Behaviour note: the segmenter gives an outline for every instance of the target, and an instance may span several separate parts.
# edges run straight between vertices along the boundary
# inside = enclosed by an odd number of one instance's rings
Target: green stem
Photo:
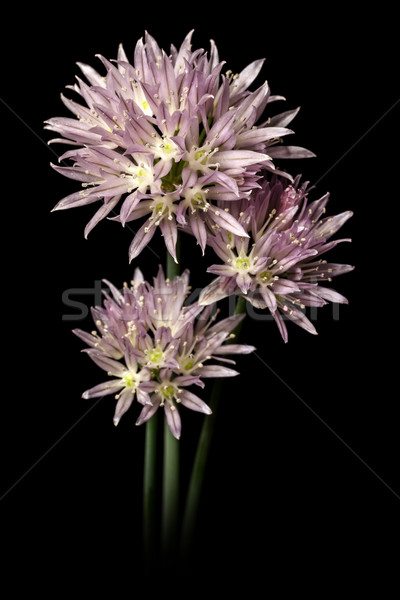
[[[157,546],[157,492],[156,488],[157,454],[157,412],[146,424],[144,464],[143,493],[143,525],[144,547],[146,562],[149,567],[152,564],[155,557]]]
[[[223,381],[220,379],[216,379],[213,385],[209,405],[213,413],[205,417],[203,424],[195,457],[188,489],[182,527],[181,542],[181,555],[183,559],[189,555],[196,525],[208,457],[210,452],[211,444],[216,422],[217,411],[221,394],[223,387]],[[235,314],[241,314],[246,312],[246,300],[242,297],[238,297],[235,309]],[[236,336],[232,341],[238,338],[242,325],[243,319],[233,332]]]
[[[164,556],[164,561],[174,556],[177,543],[178,522],[179,510],[179,442],[172,434],[165,419],[164,430],[164,454],[163,477],[163,492],[162,515],[162,545]]]
[[[180,259],[180,237],[178,232],[176,248],[176,254],[178,263],[176,263],[168,251],[167,253],[166,264],[166,278],[172,279],[180,274],[180,267],[179,263]]]
[[[162,546],[165,560],[173,556],[177,541],[179,506],[179,468],[180,464],[179,441],[172,435],[165,418],[164,431],[163,477],[162,508]],[[166,274],[167,278],[172,279],[178,275],[180,271],[180,266],[173,259],[169,253],[167,253],[167,263]],[[178,238],[176,253],[179,262],[180,251]]]
[[[213,413],[205,417],[198,444],[193,466],[187,495],[182,527],[181,542],[181,552],[182,558],[187,557],[190,550],[196,523],[207,462],[216,421],[218,402],[222,388],[222,379],[216,379],[213,385],[209,405]]]

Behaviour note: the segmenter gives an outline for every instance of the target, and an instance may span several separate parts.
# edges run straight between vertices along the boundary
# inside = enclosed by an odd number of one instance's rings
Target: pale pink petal
[[[166,401],[164,408],[166,419],[171,432],[176,439],[180,439],[181,431],[181,419],[178,411],[175,405],[171,405]]]
[[[121,363],[114,360],[104,355],[96,350],[88,349],[90,350],[84,350],[97,365],[104,370],[112,375],[119,377],[123,377],[126,370],[126,366]]]
[[[314,153],[304,148],[295,146],[288,146],[281,145],[277,146],[272,146],[268,147],[268,151],[269,155],[273,158],[295,159],[302,158],[311,158],[316,156]]]
[[[117,403],[114,415],[113,420],[114,425],[117,426],[121,418],[127,411],[130,407],[134,399],[134,394],[131,389],[127,388],[128,389],[123,390],[120,395]]]
[[[116,392],[121,389],[122,389],[123,385],[121,382],[121,379],[112,379],[97,385],[87,390],[82,394],[82,398],[89,399],[103,396],[112,394]]]
[[[218,365],[206,365],[200,369],[199,368],[199,373],[200,377],[210,378],[213,377],[230,377],[235,376],[240,374],[232,369]]]
[[[103,219],[113,210],[118,203],[122,195],[120,195],[109,198],[106,202],[105,200],[104,203],[98,210],[91,219],[86,226],[84,232],[84,237],[87,238],[91,230]]]
[[[148,244],[154,235],[157,227],[153,225],[147,221],[140,227],[131,243],[129,250],[129,260],[131,261],[138,256],[141,252]]]
[[[200,305],[208,305],[218,301],[228,296],[228,295],[220,286],[220,278],[216,278],[216,279],[203,289],[200,294],[198,301]]]
[[[228,231],[236,235],[243,237],[249,237],[248,233],[244,229],[233,215],[221,209],[219,209],[213,206],[210,206],[208,211],[210,215],[214,222],[218,224],[221,229]]]
[[[152,404],[145,404],[135,424],[139,426],[140,425],[147,421],[156,413],[158,409],[160,404],[160,400],[153,397],[151,398]]]
[[[342,295],[335,291],[331,289],[319,286],[318,286],[315,293],[316,293],[324,299],[334,303],[348,304],[348,299]]]
[[[225,344],[213,350],[213,355],[237,354],[249,354],[256,350],[254,346],[242,344]]]
[[[180,395],[179,398],[182,405],[192,410],[203,413],[208,415],[212,413],[211,408],[202,400],[199,397],[187,390],[183,390]]]

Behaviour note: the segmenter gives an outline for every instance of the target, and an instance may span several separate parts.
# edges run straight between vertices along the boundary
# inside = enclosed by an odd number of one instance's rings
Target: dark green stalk
[[[181,554],[184,559],[190,551],[197,520],[206,468],[207,463],[216,422],[217,411],[221,394],[223,387],[223,381],[220,379],[216,379],[213,385],[209,404],[213,414],[205,416],[197,448],[188,489],[184,514],[181,538]],[[235,314],[244,313],[246,309],[246,300],[239,296],[235,308]],[[243,319],[232,333],[236,335],[232,341],[235,341],[239,335],[243,321]]]
[[[164,431],[163,477],[162,508],[162,546],[164,557],[172,556],[177,544],[179,516],[179,474],[180,468],[179,441],[171,434],[165,418]],[[167,257],[167,267],[166,272],[167,278],[172,279],[178,275],[180,271],[180,266],[173,259],[168,252]],[[177,252],[177,257],[179,261],[179,239],[178,237]]]
[[[157,548],[157,488],[156,482],[157,460],[157,412],[146,424],[144,464],[143,493],[143,533],[144,549],[147,566],[150,566],[154,560]]]

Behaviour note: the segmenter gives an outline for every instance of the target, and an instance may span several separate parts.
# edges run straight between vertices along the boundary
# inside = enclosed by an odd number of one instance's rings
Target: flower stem
[[[207,461],[211,445],[211,442],[215,426],[218,403],[222,388],[222,379],[216,379],[213,386],[209,404],[213,414],[205,416],[203,426],[200,435],[191,475],[186,501],[181,536],[181,555],[183,559],[187,558],[190,550],[196,523],[205,473]]]
[[[144,464],[143,491],[143,536],[146,565],[149,566],[153,563],[155,557],[157,546],[157,497],[156,493],[157,451],[157,438],[158,422],[157,413],[146,423]]]
[[[179,503],[179,442],[172,434],[165,419],[164,430],[164,449],[162,515],[162,542],[163,556],[164,560],[174,556],[177,542]]]
[[[179,499],[179,468],[180,464],[179,441],[172,435],[165,418],[164,431],[163,477],[162,506],[162,542],[163,558],[166,559],[173,556],[176,548],[178,531]],[[172,279],[179,275],[180,267],[174,260],[171,255],[167,252],[167,265],[166,272],[167,278]],[[176,254],[179,262],[179,236],[176,250]]]
[[[217,411],[221,394],[223,387],[223,381],[220,379],[216,379],[213,385],[209,405],[213,414],[205,416],[197,448],[188,489],[182,527],[180,552],[183,559],[187,558],[190,552],[196,525],[208,457],[210,452],[211,444],[216,422]],[[246,312],[246,300],[242,297],[238,297],[235,309],[235,314],[241,314]],[[239,335],[243,321],[243,319],[233,332],[236,339]]]

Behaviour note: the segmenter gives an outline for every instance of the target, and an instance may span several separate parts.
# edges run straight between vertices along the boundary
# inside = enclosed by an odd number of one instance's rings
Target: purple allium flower
[[[339,243],[350,239],[334,240],[330,239],[353,214],[349,210],[333,217],[324,217],[329,194],[309,204],[307,197],[307,183],[300,185],[300,176],[292,184],[274,175],[272,179],[264,178],[260,189],[255,191],[249,199],[235,204],[232,211],[250,237],[238,236],[222,231],[208,241],[223,263],[210,266],[208,272],[219,276],[201,292],[199,301],[203,306],[233,294],[243,296],[257,308],[269,310],[277,323],[283,339],[287,342],[287,330],[282,314],[314,335],[317,331],[302,310],[309,306],[320,307],[328,302],[347,303],[347,298],[320,283],[330,282],[332,277],[351,271],[353,266],[328,262],[320,257]]]
[[[97,365],[107,372],[109,379],[84,392],[83,398],[91,398],[114,394],[117,401],[114,420],[116,426],[135,398],[143,406],[136,423],[143,424],[162,406],[171,431],[176,438],[180,438],[181,418],[177,407],[180,403],[187,408],[207,414],[211,412],[207,404],[187,388],[193,385],[204,387],[203,378],[238,376],[238,371],[214,361],[234,364],[233,360],[224,357],[229,354],[245,354],[254,351],[254,346],[224,343],[232,337],[231,333],[245,315],[238,315],[215,322],[217,313],[212,314],[213,306],[204,307],[196,303],[184,307],[189,291],[189,271],[171,280],[165,279],[161,266],[152,286],[144,281],[140,270],[136,269],[134,278],[130,286],[125,285],[121,291],[106,280],[110,292],[105,292],[104,306],[91,309],[97,329],[91,333],[76,328],[73,332],[90,347],[84,350]]]
[[[287,128],[299,109],[287,111],[260,123],[260,118],[267,104],[282,97],[272,96],[266,82],[253,92],[247,91],[261,70],[264,60],[255,60],[236,76],[230,71],[222,75],[223,64],[213,41],[209,55],[202,49],[191,51],[191,31],[178,50],[172,46],[169,57],[148,33],[136,43],[132,65],[120,44],[117,59],[113,63],[99,56],[106,72],[103,76],[86,64],[77,63],[88,83],[79,78],[74,86],[68,86],[81,97],[80,103],[62,96],[63,102],[76,118],[57,117],[46,121],[46,128],[63,136],[52,141],[71,145],[72,149],[61,156],[60,161],[71,161],[71,166],[52,166],[63,175],[81,182],[82,189],[62,199],[53,210],[60,210],[102,201],[101,206],[87,225],[85,231],[85,237],[100,220],[113,213],[121,201],[120,212],[114,219],[124,224],[135,219],[147,217],[132,241],[129,254],[132,261],[150,240],[159,226],[169,251],[176,261],[175,247],[178,227],[189,228],[204,252],[208,238],[220,229],[242,236],[248,235],[231,212],[219,210],[218,203],[236,201],[247,197],[252,189],[258,186],[260,168],[275,170],[273,159],[314,156],[304,148],[281,146],[282,137],[294,132]]]

